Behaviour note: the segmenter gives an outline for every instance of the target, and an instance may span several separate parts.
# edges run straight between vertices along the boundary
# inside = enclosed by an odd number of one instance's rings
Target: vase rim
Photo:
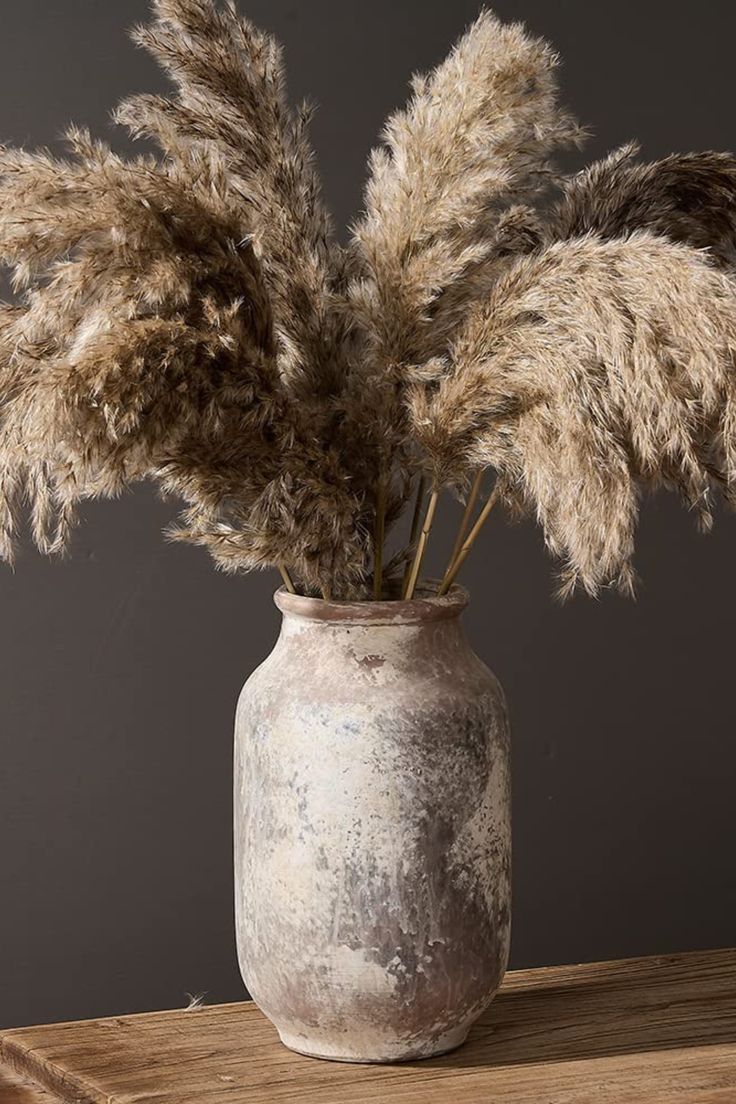
[[[346,601],[329,600],[291,593],[283,585],[274,593],[274,602],[283,614],[303,620],[325,623],[356,623],[376,625],[399,625],[444,620],[459,616],[469,603],[469,592],[455,583],[443,597],[436,594],[437,583],[429,582],[417,588],[416,596],[412,600]]]

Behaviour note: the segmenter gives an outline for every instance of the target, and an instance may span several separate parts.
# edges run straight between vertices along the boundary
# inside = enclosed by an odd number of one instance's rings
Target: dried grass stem
[[[495,488],[487,500],[476,521],[462,545],[457,556],[446,574],[438,591],[439,596],[445,595],[453,583],[472,548],[478,536],[500,496],[499,488]]]
[[[292,594],[296,593],[295,587],[288,570],[283,564],[279,564],[278,568],[287,591]]]
[[[479,469],[475,476],[469,493],[459,528],[443,581],[448,577],[461,548],[469,527],[472,515],[480,490],[484,473],[483,469]]]
[[[411,570],[411,554],[413,553],[418,535],[421,522],[422,510],[422,505],[426,491],[426,477],[422,474],[418,480],[410,528],[408,544],[407,562],[402,583],[402,592],[406,588]]]
[[[425,516],[408,579],[403,594],[404,600],[412,600],[426,550],[428,540],[434,519],[440,491],[435,487],[431,492]]]

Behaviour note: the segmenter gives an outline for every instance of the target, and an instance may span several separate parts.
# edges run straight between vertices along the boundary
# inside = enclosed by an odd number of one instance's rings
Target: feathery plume
[[[536,194],[551,176],[550,155],[555,148],[576,142],[581,135],[573,119],[557,106],[556,56],[545,43],[527,36],[519,24],[504,26],[491,14],[484,11],[451,51],[449,57],[427,76],[414,77],[410,104],[387,120],[383,145],[372,152],[364,215],[353,230],[352,280],[347,291],[348,308],[360,335],[359,364],[350,374],[346,403],[347,417],[362,428],[364,447],[370,454],[380,487],[393,485],[397,472],[407,487],[411,468],[404,417],[404,392],[413,366],[445,347],[472,297],[488,290],[496,274],[490,259],[506,251],[514,235],[515,213],[502,214],[512,199]]]
[[[268,303],[251,249],[233,249],[232,227],[225,208],[205,207],[176,179],[145,158],[127,165],[81,131],[70,135],[76,158],[73,162],[54,161],[48,154],[0,153],[0,258],[13,269],[15,286],[24,294],[22,306],[4,318],[1,348],[13,382],[3,390],[0,452],[3,468],[26,471],[40,548],[61,547],[74,502],[93,494],[115,494],[130,481],[148,474],[159,452],[167,448],[188,423],[198,422],[202,397],[212,390],[210,358],[236,351],[234,381],[247,383],[251,361],[264,372],[270,337]],[[50,538],[48,527],[56,511],[65,523],[57,539]],[[5,501],[6,533],[15,503]]]
[[[183,529],[229,567],[270,566],[282,561],[295,526],[290,482],[306,472],[300,507],[306,509],[302,537],[287,557],[310,587],[334,576],[350,585],[364,570],[365,544],[356,521],[361,509],[345,472],[334,475],[334,460],[318,439],[326,414],[308,422],[306,405],[288,402],[276,361],[272,308],[261,266],[236,214],[230,210],[226,186],[198,165],[196,187],[185,169],[143,158],[127,163],[80,131],[70,135],[75,158],[69,162],[13,151],[0,153],[0,258],[13,268],[16,286],[25,293],[24,304],[0,317],[3,384],[0,429],[0,463],[4,473],[1,511],[4,555],[12,557],[18,507],[24,495],[31,501],[35,541],[44,552],[64,548],[76,503],[87,497],[116,494],[135,480],[152,478],[180,496],[199,514],[198,526]],[[235,518],[242,531],[223,555],[222,527]],[[343,580],[345,561],[353,563]]]
[[[333,392],[339,384],[344,323],[333,301],[343,266],[340,247],[334,244],[307,134],[310,110],[307,106],[293,112],[288,105],[281,48],[271,36],[258,30],[229,3],[220,8],[211,0],[153,0],[154,22],[135,31],[135,40],[149,52],[176,84],[177,97],[134,97],[119,108],[116,117],[136,134],[149,134],[172,154],[195,147],[226,167],[232,200],[240,211],[269,286],[278,342],[279,368],[288,386],[298,395]]]
[[[383,146],[373,151],[365,200],[366,210],[353,235],[362,273],[351,288],[351,303],[387,365],[410,362],[427,353],[427,345],[444,335],[442,296],[469,276],[494,248],[493,230],[503,206],[539,191],[553,174],[549,158],[554,149],[578,142],[581,133],[574,120],[557,105],[556,56],[545,42],[529,37],[518,23],[504,26],[490,12],[483,12],[442,64],[427,76],[414,77],[410,104],[387,120]]]
[[[641,164],[634,161],[639,146],[631,142],[564,183],[564,196],[551,218],[547,234],[549,240],[563,240],[593,233],[604,239],[622,238],[638,230],[645,230],[697,248],[708,248],[719,265],[732,269],[736,262],[736,159],[731,154],[710,152],[672,155],[656,162]]]
[[[631,564],[640,485],[675,487],[707,526],[710,522],[710,490],[714,479],[732,489],[736,476],[732,413],[736,396],[736,283],[690,249],[642,232],[626,240],[606,242],[591,236],[556,244],[514,264],[485,303],[473,309],[452,350],[453,367],[433,393],[417,386],[411,398],[413,432],[426,453],[428,473],[436,485],[460,482],[469,470],[490,466],[500,474],[502,492],[517,505],[536,514],[552,552],[563,560],[563,590],[566,594],[579,582],[591,595],[612,581],[629,590],[633,579]]]

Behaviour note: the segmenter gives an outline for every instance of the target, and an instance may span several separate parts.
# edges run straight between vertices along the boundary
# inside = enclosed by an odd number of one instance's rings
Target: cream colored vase
[[[283,628],[273,652],[244,685],[237,713],[235,814],[237,935],[241,968],[247,988],[289,1048],[314,1056],[356,1062],[393,1062],[432,1056],[459,1046],[497,990],[507,963],[510,912],[509,749],[505,700],[497,680],[470,648],[460,622],[468,595],[456,587],[448,595],[405,602],[333,603],[277,592],[276,602],[283,614]]]

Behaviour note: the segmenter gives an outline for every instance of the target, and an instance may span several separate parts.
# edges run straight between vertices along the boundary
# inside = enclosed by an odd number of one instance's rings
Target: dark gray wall
[[[233,941],[230,837],[231,725],[238,687],[270,648],[278,627],[270,577],[229,580],[211,570],[204,553],[166,545],[158,534],[172,512],[144,490],[119,503],[89,506],[69,563],[46,563],[28,550],[14,572],[0,571],[0,1025],[178,1006],[189,992],[206,991],[211,1002],[241,997]],[[515,917],[513,959],[517,966],[717,946],[736,942],[733,659],[735,519],[723,516],[709,539],[697,535],[690,518],[664,498],[646,505],[637,558],[644,584],[636,605],[614,597],[559,607],[552,602],[549,569],[537,531],[492,523],[465,576],[474,598],[466,623],[475,645],[506,684],[514,722]],[[566,59],[563,78],[567,100],[596,131],[591,156],[636,135],[652,157],[677,149],[733,147],[735,7],[712,0],[693,9],[661,0],[592,4],[586,0],[498,0],[497,11],[551,37]],[[409,73],[434,64],[477,9],[473,0],[376,0],[369,6],[346,0],[252,0],[248,12],[278,33],[287,46],[292,89],[322,103],[314,131],[330,201],[343,223],[358,209],[366,155],[387,112],[402,100]],[[144,0],[25,0],[4,5],[0,53],[0,136],[9,142],[52,143],[72,118],[105,132],[108,110],[124,93],[163,85],[152,64],[126,41],[124,28],[145,16]],[[445,507],[445,548],[435,547],[435,568],[442,563],[454,514]]]

